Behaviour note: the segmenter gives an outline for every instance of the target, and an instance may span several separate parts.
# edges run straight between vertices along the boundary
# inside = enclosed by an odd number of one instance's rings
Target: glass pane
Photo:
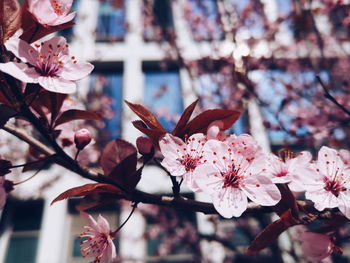
[[[202,1],[194,0],[190,0],[187,8],[190,9],[185,11],[190,14],[186,17],[192,31],[193,38],[196,40],[215,40],[222,39],[224,35],[222,30],[216,2],[216,0],[208,0]]]
[[[122,106],[122,77],[121,73],[95,73],[91,75],[91,79],[90,86],[91,84],[90,92],[88,98],[89,108],[93,107],[94,110],[102,111],[102,114],[105,119],[105,126],[100,135],[101,136],[100,140],[104,141],[121,136],[121,128]],[[106,107],[106,111],[102,110]],[[108,109],[112,109],[111,113]]]
[[[145,77],[144,102],[150,109],[154,113],[159,117],[159,120],[165,129],[169,131],[173,129],[175,124],[183,109],[183,106],[179,72],[146,72]]]
[[[35,262],[37,246],[38,241],[38,237],[34,236],[36,237],[13,237],[10,239],[9,246],[6,258],[5,263],[17,263],[22,262],[29,263],[33,263]]]
[[[43,206],[43,201],[41,200],[37,200],[33,201],[17,202],[14,205],[14,209],[12,217],[13,231],[39,230],[41,226],[41,222]]]
[[[126,31],[125,24],[125,8],[123,0],[104,0],[100,1],[99,12],[97,24],[96,35],[96,41],[118,41],[123,40]]]

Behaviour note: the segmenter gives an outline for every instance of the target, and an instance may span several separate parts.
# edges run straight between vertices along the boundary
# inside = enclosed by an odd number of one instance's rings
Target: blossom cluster
[[[317,160],[313,161],[310,152],[304,151],[295,156],[289,156],[283,160],[272,153],[265,153],[254,139],[249,134],[235,135],[224,135],[217,124],[209,128],[206,135],[199,133],[192,135],[184,142],[179,138],[168,133],[160,140],[160,148],[164,157],[162,164],[172,176],[182,176],[189,188],[195,192],[201,191],[211,196],[215,208],[224,218],[239,217],[247,209],[248,199],[262,206],[275,206],[281,199],[281,194],[277,186],[279,184],[287,184],[293,192],[305,192],[305,197],[314,202],[315,208],[321,211],[327,208],[338,208],[350,220],[350,183],[350,167],[346,159],[348,152],[343,150],[341,155],[335,150],[325,146],[320,149]]]

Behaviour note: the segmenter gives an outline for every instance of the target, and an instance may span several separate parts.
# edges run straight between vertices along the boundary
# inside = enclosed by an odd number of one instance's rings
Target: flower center
[[[238,175],[239,170],[237,170],[233,168],[232,170],[223,174],[222,174],[224,178],[224,183],[223,188],[231,187],[236,188],[238,188],[240,184],[240,182],[242,178],[242,176]]]
[[[188,155],[188,154],[181,160],[181,164],[184,165],[187,172],[192,171],[196,168],[199,163],[199,159],[201,158],[194,158]]]
[[[276,176],[279,177],[285,177],[288,173],[289,172],[285,170],[281,170],[283,171],[278,172]]]
[[[40,44],[35,44],[35,47],[38,51],[38,55],[35,59],[35,65],[33,65],[38,73],[42,76],[49,77],[56,77],[61,69],[64,68],[64,64],[63,57],[68,55],[68,45],[62,46],[58,44],[54,47],[50,43],[46,48],[47,43],[43,42]],[[33,54],[34,50],[30,49],[28,53]],[[75,57],[71,57],[74,63],[76,64]]]
[[[347,190],[346,189],[339,181],[333,180],[328,179],[330,178],[325,177],[324,180],[325,185],[324,188],[325,190],[330,192],[337,197],[338,197],[340,192],[343,191]]]
[[[51,2],[52,6],[55,13],[60,16],[63,15],[64,15],[63,6],[58,2],[60,1],[54,0],[52,1]]]

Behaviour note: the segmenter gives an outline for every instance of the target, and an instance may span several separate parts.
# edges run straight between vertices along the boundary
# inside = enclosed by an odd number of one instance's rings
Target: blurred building
[[[252,31],[237,32],[236,42],[224,37],[223,26],[226,21],[217,22],[219,9],[223,8],[222,1],[206,0],[201,1],[191,0],[75,0],[73,8],[77,11],[76,26],[61,32],[70,42],[70,51],[77,59],[94,63],[95,69],[89,77],[79,83],[79,96],[89,99],[89,103],[94,103],[94,97],[88,94],[108,95],[112,100],[113,117],[106,122],[103,138],[95,138],[104,142],[110,138],[120,137],[133,143],[140,134],[132,125],[131,121],[138,118],[127,107],[123,100],[146,105],[159,117],[164,127],[170,130],[185,107],[191,103],[200,95],[202,108],[209,108],[221,103],[220,86],[209,77],[216,72],[208,72],[195,79],[187,70],[178,67],[176,63],[168,63],[164,62],[168,56],[169,43],[162,40],[164,29],[168,34],[175,33],[177,44],[181,49],[181,55],[188,60],[198,60],[209,57],[215,61],[215,57],[233,57],[238,64],[249,51],[244,42],[251,35],[260,33],[259,22],[252,23]],[[69,188],[81,185],[88,182],[57,166],[42,172],[41,178],[35,178],[23,186],[19,186],[17,198],[11,198],[2,214],[0,245],[0,263],[67,263],[90,262],[81,257],[77,236],[85,223],[74,209],[75,201],[62,201],[50,206],[50,202],[59,194]],[[143,234],[152,222],[144,218],[141,213],[136,212],[122,230],[117,241],[118,253],[124,262],[198,262],[190,250],[175,254],[160,257],[154,254],[155,248],[161,241],[148,241]],[[247,111],[232,130],[239,134],[249,131],[259,142],[265,151],[269,151],[272,143],[277,144],[283,139],[284,133],[268,134],[263,125],[263,116],[254,100],[247,102]],[[138,188],[147,192],[171,194],[171,182],[164,173],[154,166],[145,169]],[[202,241],[201,249],[208,262],[223,262],[226,250],[219,243]],[[277,19],[277,12],[289,12],[290,0],[263,0],[263,9],[268,19]],[[115,228],[126,218],[130,209],[111,206],[96,212],[104,215]],[[190,217],[201,233],[208,234],[214,232],[214,227],[204,214],[194,213]],[[206,17],[214,25],[209,32],[208,27],[200,23],[195,27],[191,27],[185,14],[187,5],[191,5],[192,17]],[[269,83],[261,80],[266,73],[257,71],[250,76],[262,86],[261,92],[270,98]],[[262,41],[251,54],[261,57],[270,55],[267,43]],[[288,44],[292,40],[287,32],[281,31],[279,37]],[[223,231],[233,226],[235,222],[225,222],[221,227]],[[240,9],[249,1],[233,1]],[[48,184],[53,180],[54,186],[46,185],[45,189],[39,193],[39,185]],[[203,196],[196,195],[197,199],[210,201]],[[274,101],[278,104],[279,97],[275,96]],[[277,77],[284,73],[274,73]],[[213,42],[216,48],[213,55]],[[218,74],[219,79],[225,77]],[[154,12],[150,16],[147,12]]]

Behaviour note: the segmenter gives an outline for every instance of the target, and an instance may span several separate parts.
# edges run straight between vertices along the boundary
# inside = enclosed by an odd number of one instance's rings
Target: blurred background
[[[308,150],[314,153],[323,145],[349,149],[349,116],[324,96],[324,88],[345,108],[350,108],[350,1],[346,0],[74,0],[72,10],[76,11],[75,26],[57,33],[68,39],[71,55],[82,61],[89,61],[95,65],[93,73],[79,83],[79,93],[69,101],[69,106],[97,111],[105,117],[104,121],[79,123],[61,128],[60,143],[74,155],[73,135],[75,130],[85,126],[93,133],[95,142],[80,154],[79,161],[84,166],[95,167],[101,150],[108,141],[120,137],[133,143],[140,134],[130,122],[137,119],[122,100],[144,104],[158,117],[165,128],[171,131],[185,107],[198,98],[196,113],[212,108],[237,109],[243,113],[230,132],[238,134],[251,133],[266,152],[287,148],[295,151]],[[245,248],[259,232],[272,221],[271,216],[243,215],[240,219],[226,220],[219,217],[140,204],[134,215],[122,230],[116,241],[119,262],[169,262],[173,263],[204,262],[306,262],[294,237],[297,233],[293,230],[283,234],[277,243],[256,256],[245,255]],[[78,234],[83,231],[84,222],[75,208],[79,200],[63,201],[50,206],[50,202],[63,191],[88,182],[57,166],[48,167],[26,184],[17,186],[1,215],[0,263],[67,263],[90,262],[81,257]],[[138,188],[144,191],[171,195],[171,182],[165,173],[151,164],[144,171]],[[27,145],[12,138],[0,130],[0,151],[2,157],[22,163],[32,158]],[[116,229],[131,210],[130,204],[119,201],[91,211],[94,216],[102,213]],[[344,249],[344,254],[334,256],[324,262],[349,262],[349,229],[344,228],[337,241]],[[183,196],[209,202],[208,197],[192,193],[184,185],[181,190]],[[315,77],[320,76],[323,87]],[[16,123],[25,127],[26,123]]]

